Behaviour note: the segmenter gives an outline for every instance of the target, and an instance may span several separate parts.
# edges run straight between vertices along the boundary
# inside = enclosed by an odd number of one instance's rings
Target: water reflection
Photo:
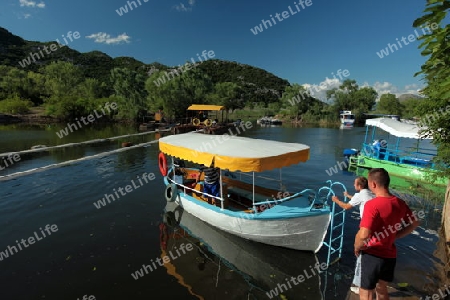
[[[161,258],[172,250],[180,248],[181,244],[192,244],[194,249],[182,255],[165,265],[169,274],[173,276],[193,295],[199,299],[221,299],[225,295],[230,299],[263,299],[278,298],[277,294],[282,294],[288,299],[324,299],[320,289],[320,277],[312,270],[318,261],[317,257],[313,253],[297,251],[251,242],[221,231],[207,224],[190,214],[174,203],[170,202],[165,207],[164,220],[160,227],[161,231]],[[303,275],[303,282],[299,282],[299,275]]]
[[[136,148],[131,151],[127,151],[119,152],[117,153],[118,159],[118,164],[116,165],[116,169],[120,171],[123,171],[129,168],[136,166],[140,166],[145,165],[146,159],[147,159],[146,154],[147,152],[146,148],[140,147],[141,148]]]

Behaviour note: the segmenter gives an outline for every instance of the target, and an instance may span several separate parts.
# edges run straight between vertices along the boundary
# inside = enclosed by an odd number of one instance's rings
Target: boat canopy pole
[[[395,152],[396,150],[396,154],[398,154],[399,143],[400,141],[400,137],[397,137],[396,147]]]
[[[376,127],[374,126],[372,130],[372,141],[371,142],[375,140],[375,133]]]
[[[222,173],[222,169],[220,169],[219,172],[220,188],[220,192],[221,204],[221,208],[223,211],[224,207],[224,201],[223,190]]]
[[[367,143],[367,139],[368,135],[369,126],[366,126],[366,130],[365,134],[364,143]]]
[[[255,206],[255,172],[252,172],[252,182],[253,182],[252,187],[253,205],[253,209]]]
[[[279,169],[280,179],[280,191],[281,191],[285,192],[283,190],[282,177],[282,168]]]

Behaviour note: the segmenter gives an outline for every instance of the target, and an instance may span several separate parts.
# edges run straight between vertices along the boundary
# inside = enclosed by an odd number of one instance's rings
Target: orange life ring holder
[[[194,118],[193,121],[193,125],[196,126],[200,125],[201,122],[198,118]]]
[[[204,125],[207,126],[211,126],[212,124],[212,123],[211,119],[207,119],[204,121]]]
[[[167,166],[167,160],[164,154],[165,153],[160,152],[159,156],[158,157],[158,161],[159,169],[162,175],[165,176],[166,176],[168,171]]]

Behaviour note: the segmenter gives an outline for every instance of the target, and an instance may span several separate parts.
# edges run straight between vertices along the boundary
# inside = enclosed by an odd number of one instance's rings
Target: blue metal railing
[[[419,167],[427,167],[434,168],[434,164],[432,161],[437,152],[430,149],[415,148],[416,151],[408,151],[404,149],[395,149],[389,148],[376,149],[373,145],[364,143],[362,150],[362,154],[373,158],[404,164],[407,164]]]
[[[328,248],[327,259],[327,267],[341,259],[342,253],[344,233],[345,218],[346,210],[342,209],[333,202],[332,201],[331,208],[331,215],[330,228],[329,233],[328,242],[324,241],[322,244]],[[328,191],[326,198],[327,200],[336,195],[332,186],[338,185],[342,187],[344,191],[347,191],[345,185],[339,182],[335,182],[333,183],[330,179],[326,182],[330,185],[323,187],[319,190],[319,195],[321,191]],[[331,260],[334,254],[338,253],[337,256],[332,262]],[[347,202],[347,197],[345,197],[343,202]]]

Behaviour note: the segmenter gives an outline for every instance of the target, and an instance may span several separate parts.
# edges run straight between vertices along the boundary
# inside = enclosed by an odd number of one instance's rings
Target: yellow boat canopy
[[[189,106],[187,110],[192,110],[209,111],[216,111],[225,110],[225,108],[224,106],[214,105],[198,104],[194,104],[190,106]]]
[[[227,169],[231,171],[253,172],[260,172],[280,168],[307,161],[310,155],[310,149],[307,145],[296,143],[289,143],[269,140],[255,139],[244,137],[231,136],[227,134],[221,135],[210,135],[198,133],[184,133],[186,134],[171,135],[159,139],[159,145],[160,151],[168,155],[192,162],[209,166],[214,162],[214,166],[223,169]]]

